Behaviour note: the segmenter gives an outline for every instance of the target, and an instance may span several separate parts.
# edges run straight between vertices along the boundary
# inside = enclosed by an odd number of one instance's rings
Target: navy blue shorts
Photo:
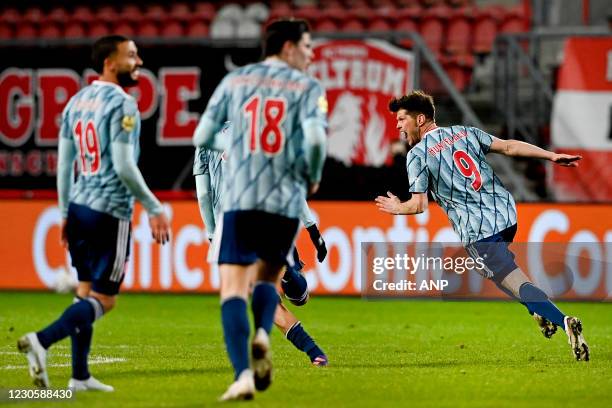
[[[298,230],[299,222],[298,218],[290,218],[280,215],[257,210],[237,210],[223,213],[221,237],[219,246],[218,263],[223,264],[249,265],[260,259],[267,262],[281,266],[287,262],[287,257],[294,245]]]
[[[116,295],[124,278],[125,267],[129,256],[131,233],[131,224],[129,220],[123,220],[78,204],[70,203],[68,211],[67,226],[67,234],[69,250],[72,260],[72,265],[77,269],[79,282],[92,282],[92,290],[105,295]]]
[[[466,249],[472,258],[481,258],[484,265],[484,270],[480,272],[486,277],[500,283],[507,275],[518,267],[514,261],[515,255],[509,250],[509,245],[513,240],[517,230],[517,223],[494,235],[480,240],[467,246]]]

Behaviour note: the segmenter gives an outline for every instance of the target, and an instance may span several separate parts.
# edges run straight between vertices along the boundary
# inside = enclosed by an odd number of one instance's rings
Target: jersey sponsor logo
[[[125,115],[122,120],[121,126],[127,133],[132,132],[135,126],[136,122],[136,117],[134,116]]]

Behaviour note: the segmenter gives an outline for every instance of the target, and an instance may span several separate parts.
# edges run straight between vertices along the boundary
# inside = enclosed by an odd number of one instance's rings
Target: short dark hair
[[[410,115],[423,114],[428,119],[435,120],[435,109],[433,97],[420,90],[416,90],[399,98],[393,98],[389,103],[389,110],[395,113],[404,108]]]
[[[282,19],[276,20],[267,25],[265,31],[263,49],[264,57],[280,54],[282,48],[286,41],[290,41],[296,44],[301,40],[303,33],[310,32],[310,27],[307,21],[300,19],[291,19]]]
[[[129,40],[128,38],[120,35],[111,35],[99,38],[94,44],[92,50],[92,61],[94,70],[101,74],[102,74],[104,66],[104,62],[106,58],[107,58],[117,51],[118,44],[122,43]]]

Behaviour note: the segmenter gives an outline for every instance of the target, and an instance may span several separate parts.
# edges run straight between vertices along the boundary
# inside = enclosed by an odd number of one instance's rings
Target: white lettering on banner
[[[38,218],[33,234],[33,245],[32,252],[33,260],[36,272],[42,283],[48,287],[52,287],[56,279],[56,274],[60,273],[64,270],[64,266],[54,267],[49,265],[46,252],[46,245],[50,229],[55,226],[61,227],[61,213],[58,207],[49,207],[42,212]]]
[[[543,242],[547,234],[552,231],[563,233],[567,232],[569,228],[569,221],[567,217],[563,212],[556,210],[548,210],[540,214],[533,223],[528,238],[527,258],[528,267],[535,284],[545,292],[549,296],[557,295],[567,290],[567,284],[564,276],[548,276],[545,272],[545,267],[542,261],[542,256]]]
[[[158,245],[160,253],[160,286],[164,289],[169,289],[172,284],[172,245]],[[170,205],[164,203],[164,208],[165,212],[168,217],[169,222],[171,222],[173,213]]]
[[[329,263],[329,257],[325,259],[322,263],[318,264],[318,274],[322,285],[330,292],[339,292],[346,286],[349,281],[351,273],[351,245],[349,240],[343,230],[337,227],[331,227],[323,230],[322,235],[330,252],[335,247],[339,253],[339,264],[336,271],[331,271]]]
[[[133,235],[134,241],[138,243],[139,251],[138,255],[139,261],[138,270],[139,284],[141,288],[146,289],[150,288],[152,283],[152,245],[153,241],[148,223],[148,215],[143,211],[140,213],[138,225],[133,230]]]
[[[192,225],[187,225],[181,229],[174,239],[174,266],[177,279],[181,286],[187,289],[196,289],[204,282],[204,274],[201,268],[197,268],[190,269],[186,261],[187,249],[191,244],[199,245],[203,244],[205,231],[202,229]]]
[[[589,295],[595,291],[599,285],[602,274],[603,259],[601,250],[596,236],[591,231],[581,230],[574,235],[571,240],[566,251],[565,263],[571,272],[574,280],[573,288],[578,295]],[[584,278],[579,271],[579,264],[583,250],[588,253],[587,259],[589,260],[589,271]]]
[[[405,69],[398,68],[391,64],[378,61],[371,61],[339,59],[335,59],[331,61],[322,61],[314,62],[309,69],[311,75],[318,77],[326,90],[342,90],[346,88],[347,82],[352,90],[367,90],[373,92],[380,92],[388,94],[393,94],[404,88],[404,82],[406,78],[406,74]]]

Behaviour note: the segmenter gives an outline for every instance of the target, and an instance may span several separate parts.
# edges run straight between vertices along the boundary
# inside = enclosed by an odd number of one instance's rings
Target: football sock
[[[255,329],[257,330],[260,326],[269,334],[272,328],[276,309],[279,297],[275,286],[272,282],[257,281],[254,287],[252,295],[252,302],[251,306],[254,317]]]
[[[247,311],[247,305],[245,299],[238,297],[232,297],[224,300],[221,306],[222,322],[226,349],[234,370],[236,380],[242,371],[249,368],[249,354],[248,350],[249,326]]]
[[[286,334],[287,339],[297,348],[308,355],[311,361],[314,361],[315,358],[319,356],[325,355],[325,353],[320,349],[312,338],[303,328],[300,322],[298,322],[290,328]]]
[[[75,333],[71,335],[72,361],[72,378],[80,380],[87,380],[90,376],[87,360],[90,349],[93,330],[93,325],[86,327],[76,328]],[[84,299],[76,294],[73,300],[73,304],[77,303]]]
[[[528,308],[530,310],[547,319],[557,325],[564,328],[564,315],[549,299],[545,292],[528,282],[527,282],[520,286],[519,293],[522,301]]]
[[[99,301],[91,297],[89,297],[79,302],[71,304],[56,321],[41,331],[37,332],[37,336],[40,343],[46,350],[53,344],[63,339],[76,333],[77,329],[79,331],[91,326],[93,322],[103,314],[103,309]]]

